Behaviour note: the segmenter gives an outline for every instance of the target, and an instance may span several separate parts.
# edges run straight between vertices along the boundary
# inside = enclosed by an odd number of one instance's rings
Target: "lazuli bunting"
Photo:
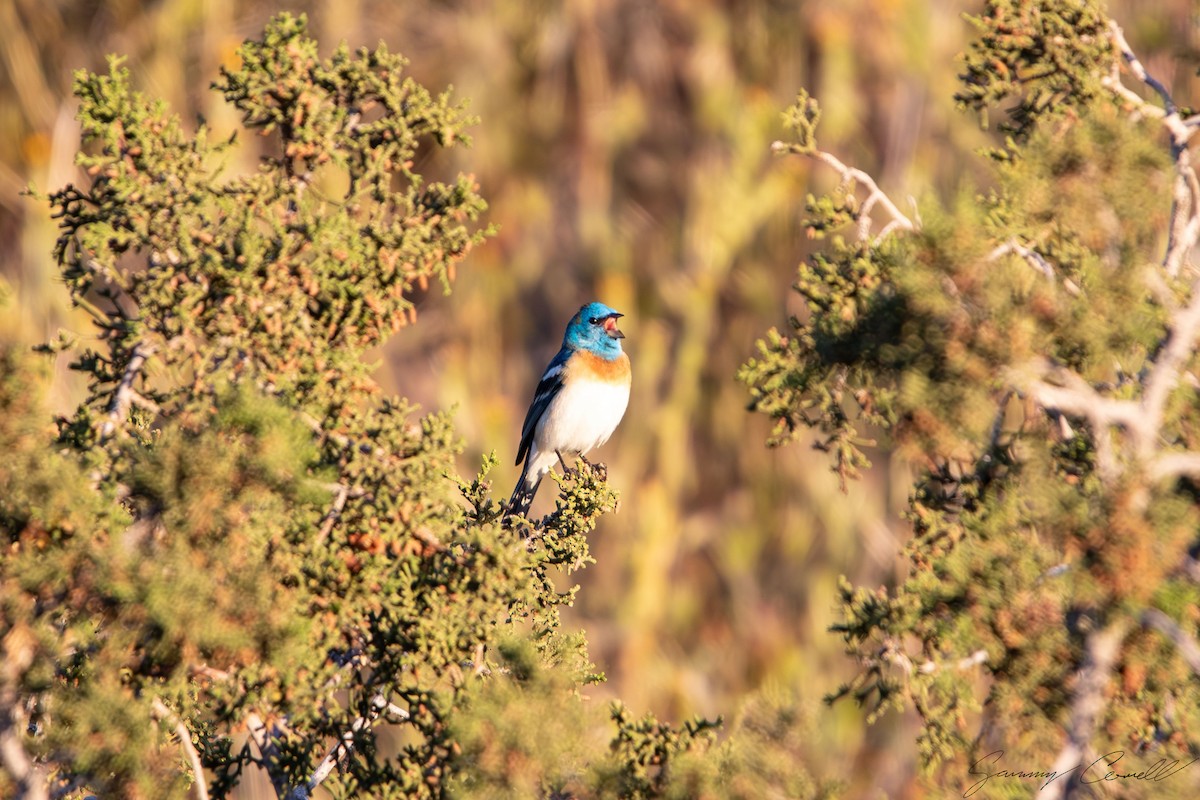
[[[561,348],[543,373],[523,425],[516,463],[525,465],[508,505],[508,514],[526,514],[545,473],[567,453],[582,456],[607,441],[623,417],[630,395],[631,375],[630,362],[619,341],[625,336],[617,327],[616,320],[623,315],[598,301],[582,307],[567,325]]]

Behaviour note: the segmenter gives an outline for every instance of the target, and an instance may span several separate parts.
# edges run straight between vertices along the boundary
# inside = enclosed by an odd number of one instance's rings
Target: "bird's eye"
[[[600,318],[596,317],[591,317],[590,319],[590,323],[594,325],[599,324],[600,320]]]

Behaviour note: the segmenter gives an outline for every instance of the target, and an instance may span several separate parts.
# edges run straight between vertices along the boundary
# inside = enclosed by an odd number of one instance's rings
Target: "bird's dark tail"
[[[531,484],[526,481],[528,466],[527,462],[508,503],[507,510],[505,516],[524,515],[528,512],[541,482],[541,476]]]

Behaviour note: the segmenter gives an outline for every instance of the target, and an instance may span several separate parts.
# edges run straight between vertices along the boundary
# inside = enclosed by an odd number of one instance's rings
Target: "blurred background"
[[[765,330],[800,312],[787,287],[809,246],[802,225],[804,194],[831,188],[833,177],[801,160],[772,157],[769,143],[784,135],[779,114],[804,86],[822,103],[821,146],[871,173],[902,207],[988,186],[988,166],[972,154],[992,137],[954,107],[957,61],[981,5],[944,0],[663,0],[442,0],[315,0],[290,4],[257,0],[0,0],[0,276],[16,299],[0,311],[0,341],[34,345],[64,329],[90,336],[85,317],[72,312],[49,255],[57,231],[44,206],[20,193],[29,185],[45,191],[80,179],[72,161],[79,140],[70,88],[73,69],[102,69],[108,52],[126,55],[136,86],[168,101],[187,123],[202,118],[221,136],[234,130],[236,118],[209,85],[240,44],[278,10],[305,12],[326,54],[338,43],[387,46],[411,58],[411,74],[435,92],[452,85],[479,118],[473,148],[419,171],[467,170],[477,176],[499,234],[471,254],[449,297],[434,289],[419,299],[420,320],[377,354],[383,386],[433,409],[453,406],[465,449],[459,468],[473,475],[484,452],[497,452],[496,497],[508,498],[520,424],[542,368],[559,346],[564,324],[581,304],[597,298],[620,310],[634,369],[633,397],[623,425],[596,457],[606,462],[623,504],[591,537],[596,564],[577,577],[584,588],[568,622],[588,631],[593,659],[610,680],[589,692],[598,702],[619,695],[637,715],[650,711],[675,722],[693,714],[735,716],[746,694],[762,690],[795,694],[813,717],[807,767],[818,776],[846,779],[854,796],[941,796],[914,774],[912,722],[895,716],[867,729],[854,705],[820,703],[854,669],[827,628],[835,620],[837,576],[871,586],[892,584],[904,571],[897,555],[906,530],[901,520],[912,468],[879,450],[865,479],[840,492],[826,456],[804,445],[768,451],[766,421],[746,412],[747,393],[733,376]],[[1109,6],[1148,67],[1185,103],[1200,96],[1195,76],[1200,28],[1192,0],[1131,0]],[[82,398],[63,357],[52,366],[54,410],[66,413]],[[253,169],[257,152],[245,146],[231,158],[230,170]],[[544,489],[533,510],[549,510],[551,492]]]

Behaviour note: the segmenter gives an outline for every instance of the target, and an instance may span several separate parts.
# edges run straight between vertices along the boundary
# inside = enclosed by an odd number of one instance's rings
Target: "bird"
[[[617,328],[617,320],[624,315],[600,302],[592,302],[581,307],[566,326],[561,347],[543,373],[524,420],[515,464],[524,466],[508,505],[507,515],[523,515],[528,511],[543,477],[558,460],[566,469],[563,454],[573,454],[581,458],[589,451],[604,444],[616,429],[626,410],[630,396],[631,378],[630,360],[620,344],[625,335]]]

